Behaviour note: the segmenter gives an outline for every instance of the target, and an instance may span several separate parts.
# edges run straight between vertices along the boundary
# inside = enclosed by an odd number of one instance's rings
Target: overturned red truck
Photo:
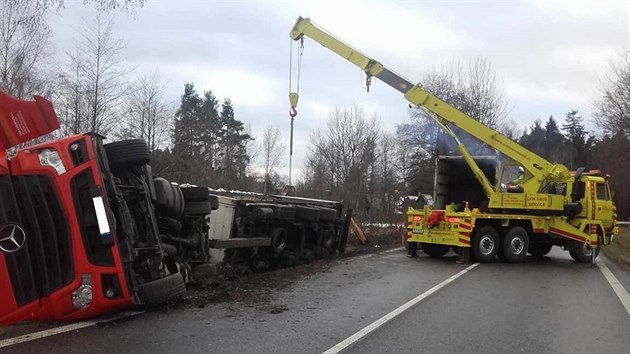
[[[9,158],[4,150],[0,152],[0,279],[0,323],[7,324],[28,320],[74,320],[122,309],[136,303],[154,304],[178,297],[185,291],[185,278],[194,264],[208,261],[204,237],[205,219],[212,209],[213,200],[206,189],[189,189],[186,193],[162,178],[153,178],[149,164],[149,151],[140,139],[103,144],[103,138],[96,134],[83,134],[50,141],[18,150]],[[2,147],[6,148],[50,132],[60,126],[50,102],[40,97],[33,102],[20,101],[2,94]]]
[[[20,101],[0,92],[0,326],[25,321],[80,320],[142,304],[151,306],[179,298],[185,291],[185,281],[202,272],[210,259],[210,248],[225,242],[208,239],[209,214],[218,207],[218,198],[203,187],[181,187],[153,174],[149,163],[151,154],[142,140],[128,140],[104,144],[102,135],[90,133],[56,139],[17,150],[8,157],[6,149],[58,129],[59,124],[51,103],[40,97],[33,102]],[[320,208],[335,212],[335,216],[322,227],[318,218],[301,220],[294,201],[285,201],[283,207],[242,201],[234,214],[232,240],[221,248],[237,248],[257,265],[292,249],[319,248],[321,239],[330,242],[331,237],[321,237],[334,228],[333,240],[338,250],[340,241],[343,220],[340,208]],[[283,214],[275,213],[274,208],[282,208]],[[302,206],[307,211],[318,209]],[[290,238],[297,233],[302,238]],[[293,211],[290,218],[286,211]],[[332,253],[331,245],[325,244]]]

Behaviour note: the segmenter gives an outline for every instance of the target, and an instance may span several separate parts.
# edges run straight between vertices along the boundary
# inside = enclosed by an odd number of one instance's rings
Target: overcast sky
[[[210,89],[219,99],[230,98],[234,105],[236,118],[251,125],[254,136],[260,137],[266,125],[280,126],[287,143],[289,138],[288,98],[290,31],[298,16],[307,17],[348,43],[413,81],[419,81],[427,71],[452,60],[466,61],[482,56],[489,61],[500,78],[505,82],[510,118],[525,128],[538,118],[546,120],[550,114],[562,121],[567,110],[578,109],[588,121],[592,116],[591,102],[596,96],[600,77],[606,73],[608,61],[629,50],[630,6],[628,2],[582,1],[499,2],[437,1],[315,1],[311,2],[253,1],[149,1],[132,16],[116,14],[116,32],[127,44],[123,60],[139,74],[152,71],[157,67],[167,83],[166,98],[177,105],[186,82],[192,82],[199,93]],[[374,83],[369,93],[364,90],[364,76],[360,70],[313,41],[305,40],[298,109],[295,125],[294,177],[303,165],[309,135],[325,125],[328,113],[336,106],[348,108],[358,104],[381,119],[382,129],[393,132],[396,125],[408,121],[407,103],[399,93],[379,82]],[[77,2],[66,0],[66,9],[51,17],[55,46],[58,52],[69,49],[84,20],[93,19],[93,11]]]

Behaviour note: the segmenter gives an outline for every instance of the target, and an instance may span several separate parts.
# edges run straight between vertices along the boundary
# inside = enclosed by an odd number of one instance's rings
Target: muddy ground
[[[350,232],[345,254],[328,256],[303,264],[296,264],[289,267],[276,269],[263,273],[251,273],[246,266],[240,267],[222,267],[218,276],[198,281],[190,284],[187,294],[173,307],[204,307],[209,304],[230,301],[243,302],[248,303],[253,302],[257,303],[264,302],[274,290],[284,288],[296,281],[304,279],[315,273],[325,272],[331,267],[346,259],[361,255],[380,252],[401,246],[401,239],[405,229],[395,227],[364,227],[364,231],[368,240],[367,244],[363,244]],[[270,311],[283,311],[275,308]]]

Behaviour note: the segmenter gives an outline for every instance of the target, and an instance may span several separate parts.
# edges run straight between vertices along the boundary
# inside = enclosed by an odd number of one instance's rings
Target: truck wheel
[[[208,188],[202,187],[182,187],[181,190],[185,201],[205,201],[210,199],[210,196]]]
[[[256,273],[261,273],[265,272],[270,269],[270,264],[269,260],[265,257],[258,255],[252,255],[248,263],[251,270]]]
[[[206,215],[210,214],[213,206],[210,201],[196,201],[192,202],[185,202],[184,213],[190,215]]]
[[[277,227],[272,229],[270,233],[271,241],[271,247],[275,253],[281,253],[285,249],[288,239],[287,233],[285,229],[281,227]]]
[[[484,226],[474,233],[472,240],[472,248],[474,257],[477,262],[484,263],[494,261],[500,245],[498,233],[492,226]]]
[[[336,238],[336,236],[333,230],[329,228],[327,228],[322,231],[323,232],[322,236],[321,245],[324,249],[328,249],[332,247]]]
[[[503,242],[503,251],[507,262],[514,263],[522,262],[526,257],[529,246],[529,235],[525,228],[519,226],[515,226],[510,229],[505,236]]]
[[[150,162],[150,152],[144,140],[140,139],[131,139],[104,144],[104,146],[107,156],[110,168],[136,166],[140,166]]]
[[[536,257],[542,257],[548,254],[551,250],[553,246],[552,244],[548,243],[532,242],[529,246],[528,253]]]
[[[449,252],[450,246],[437,244],[423,243],[421,243],[421,250],[427,254],[431,257],[435,258],[439,258],[443,256],[447,253]]]
[[[570,254],[572,258],[578,262],[583,263],[590,263],[592,260],[592,255],[593,249],[588,245],[584,244],[577,250],[573,250],[569,251]],[[601,247],[599,247],[595,249],[595,257],[596,259],[598,255]]]
[[[303,221],[315,222],[319,220],[320,214],[320,210],[317,208],[305,206],[297,206],[296,209],[296,218]]]
[[[179,299],[184,294],[186,290],[184,279],[180,273],[174,273],[163,278],[139,285],[138,290],[138,297],[142,303],[148,306],[155,306]]]

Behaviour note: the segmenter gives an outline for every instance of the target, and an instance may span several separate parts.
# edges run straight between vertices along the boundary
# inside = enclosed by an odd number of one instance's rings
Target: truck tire
[[[269,270],[270,266],[270,264],[269,259],[260,255],[252,255],[249,260],[248,264],[253,273],[263,273]]]
[[[160,177],[158,177],[153,180],[153,184],[155,192],[155,201],[156,205],[160,210],[168,215],[178,218],[183,214],[185,204],[181,190],[178,186],[173,185],[165,179]]]
[[[162,304],[179,299],[185,293],[186,289],[184,279],[180,273],[174,273],[160,279],[139,285],[138,290],[138,297],[142,303],[150,307]]]
[[[532,242],[529,246],[528,253],[536,257],[542,257],[548,254],[551,250],[553,246],[551,243],[543,242]]]
[[[320,210],[317,208],[305,206],[296,206],[296,218],[303,221],[314,222],[318,221],[320,216]]]
[[[288,240],[287,232],[284,228],[280,227],[276,227],[272,229],[269,235],[271,238],[271,247],[275,253],[281,253],[285,248],[287,244]]]
[[[123,167],[138,166],[150,163],[150,152],[144,140],[140,139],[132,139],[130,140],[125,140],[104,144],[104,147],[106,152],[109,165],[112,169]]]
[[[450,246],[437,244],[425,243],[421,243],[421,250],[427,254],[431,257],[436,258],[440,258],[444,256],[450,250]]]
[[[514,226],[508,230],[504,238],[502,246],[506,261],[510,263],[518,263],[523,261],[527,254],[529,246],[529,235],[526,229],[520,226]]]
[[[500,246],[500,242],[498,234],[495,228],[491,226],[483,226],[474,233],[472,240],[472,247],[473,255],[476,261],[481,263],[485,263],[494,261]]]
[[[210,214],[213,209],[214,211],[211,201],[193,201],[185,203],[184,212],[185,214],[198,216]]]
[[[328,250],[329,249],[333,246],[336,236],[332,228],[325,228],[327,229],[323,229],[322,234],[321,245],[324,249]]]
[[[585,244],[577,250],[573,250],[569,251],[571,257],[576,261],[582,263],[590,263],[592,260],[592,255],[593,249],[588,245]],[[595,249],[595,258],[597,258],[601,247],[599,247]]]
[[[209,200],[210,195],[208,188],[202,187],[182,187],[181,190],[185,201],[204,201]]]

